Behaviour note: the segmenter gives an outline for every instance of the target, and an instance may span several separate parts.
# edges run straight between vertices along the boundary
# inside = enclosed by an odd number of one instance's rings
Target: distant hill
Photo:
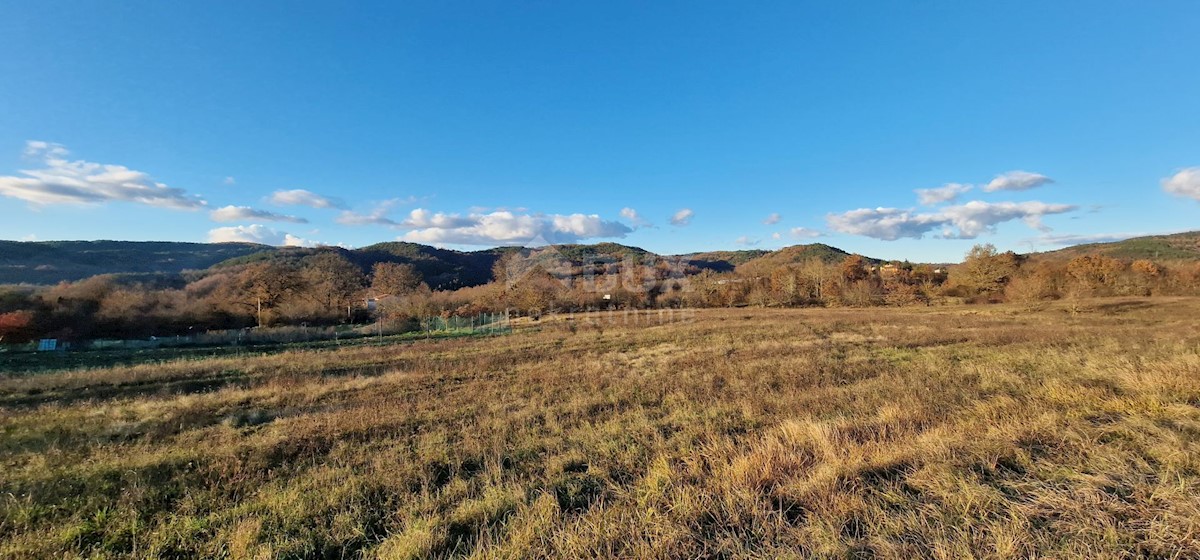
[[[504,254],[505,249],[490,249],[479,251],[464,252],[404,242],[388,242],[369,246],[352,251],[351,260],[357,263],[367,271],[377,262],[395,262],[412,264],[429,286],[435,289],[454,289],[460,287],[484,284],[491,280],[493,264]]]
[[[368,273],[376,263],[385,262],[412,264],[427,284],[436,289],[449,289],[482,284],[491,280],[493,263],[508,249],[493,249],[471,252],[463,252],[404,242],[385,242],[357,249],[347,249],[336,247],[302,248],[296,247],[267,247],[258,252],[229,259],[216,264],[212,268],[219,269],[268,262],[298,266],[303,266],[307,258],[322,252],[337,252],[360,267],[364,273]]]
[[[542,252],[547,248],[529,249],[514,247],[504,247],[465,252],[405,242],[386,242],[351,250],[333,247],[311,248],[268,248],[260,252],[231,259],[217,264],[216,268],[234,267],[259,262],[275,262],[303,266],[305,258],[322,251],[337,251],[368,273],[377,262],[412,264],[428,285],[435,289],[451,289],[485,284],[493,279],[493,267],[500,258],[509,253],[529,254]],[[600,262],[619,263],[629,259],[640,262],[659,257],[643,249],[612,243],[599,243],[590,245],[574,244],[552,246],[556,258],[564,259],[578,266]]]
[[[0,283],[53,284],[64,280],[73,281],[101,274],[121,273],[130,274],[175,274],[192,269],[205,269],[225,260],[260,252],[271,248],[266,246],[246,243],[221,243],[217,244],[170,242],[93,241],[62,241],[30,242],[0,241]]]
[[[698,268],[710,270],[717,272],[726,272],[734,270],[737,266],[771,253],[772,251],[758,249],[758,250],[716,251],[682,254],[675,257],[682,258]]]
[[[219,269],[266,262],[284,263],[302,266],[305,259],[322,251],[337,251],[367,272],[378,262],[411,263],[430,286],[436,289],[449,289],[486,283],[492,279],[492,266],[506,253],[529,251],[515,247],[504,247],[473,251],[459,251],[403,242],[386,242],[351,250],[334,247],[309,248],[272,246],[244,243],[129,242],[121,241],[68,241],[34,242],[0,241],[0,284],[53,284],[63,281],[73,281],[103,274],[178,274],[186,270]],[[587,262],[620,262],[628,258],[638,260],[658,257],[644,249],[612,243],[589,244],[554,246],[562,257],[580,264]]]
[[[1059,258],[1066,259],[1088,254],[1100,254],[1121,259],[1147,259],[1159,261],[1178,260],[1200,260],[1200,230],[1175,234],[1140,237],[1114,242],[1077,245],[1054,251],[1035,253],[1028,256],[1035,259]]]
[[[639,260],[658,257],[658,255],[637,247],[628,246],[609,242],[593,244],[570,244],[553,246],[560,256],[581,265],[586,261],[607,260],[618,262],[626,259]]]
[[[814,258],[830,264],[839,263],[850,254],[835,247],[820,243],[808,244],[791,246],[767,253],[738,265],[737,270],[742,271],[768,271],[781,266],[804,263]],[[867,257],[866,261],[876,264],[883,261]]]
[[[185,270],[224,269],[268,261],[304,267],[305,260],[321,252],[337,252],[367,272],[378,262],[411,263],[433,289],[452,289],[491,282],[494,264],[506,254],[543,254],[547,248],[500,247],[475,251],[460,251],[404,242],[384,242],[356,249],[281,247],[242,243],[206,244],[202,243],[93,241],[32,242],[0,241],[0,283],[53,284],[64,280],[73,281],[101,274],[177,274]],[[627,261],[644,263],[660,259],[683,259],[692,265],[692,270],[712,270],[717,272],[762,269],[805,262],[813,257],[832,264],[840,261],[849,254],[835,247],[819,243],[793,246],[774,251],[762,250],[716,251],[664,257],[637,247],[606,242],[594,244],[553,245],[555,256],[571,262],[577,271],[599,266],[612,270]]]

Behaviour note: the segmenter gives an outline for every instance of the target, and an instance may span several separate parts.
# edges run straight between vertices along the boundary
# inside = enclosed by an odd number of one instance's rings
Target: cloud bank
[[[41,160],[43,168],[18,171],[24,176],[0,176],[0,195],[26,201],[39,206],[59,204],[102,204],[110,202],[131,202],[155,207],[186,210],[200,209],[206,205],[204,200],[185,191],[152,180],[149,174],[119,165],[94,163],[82,160],[70,161],[65,158],[70,152],[62,145],[41,141],[27,141],[24,155],[28,158]]]
[[[282,246],[314,247],[317,243],[298,237],[286,232],[280,232],[260,224],[254,224],[246,226],[232,226],[213,229],[208,232],[208,241],[212,243],[235,242],[255,243],[267,245]]]
[[[984,233],[992,232],[997,224],[1019,219],[1031,227],[1044,230],[1040,220],[1043,216],[1068,212],[1078,209],[1075,205],[1051,204],[1035,201],[990,203],[979,201],[972,201],[965,204],[945,207],[936,212],[923,213],[893,208],[859,209],[826,216],[830,228],[838,232],[864,236],[884,240],[896,240],[902,238],[921,239],[925,234],[941,229],[941,237],[949,238],[972,239]]]
[[[323,196],[303,189],[296,189],[292,190],[283,190],[274,192],[268,200],[273,204],[283,206],[305,206],[318,209],[345,209],[345,204],[341,200],[336,198]]]
[[[973,186],[969,185],[956,183],[948,183],[941,187],[926,189],[916,189],[915,192],[917,194],[919,203],[926,206],[931,206],[943,203],[956,201],[961,195],[971,190]]]
[[[591,238],[620,238],[634,231],[630,227],[615,221],[607,221],[594,214],[546,215],[517,214],[510,211],[496,211],[484,214],[474,213],[464,217],[445,213],[434,213],[424,209],[415,209],[401,225],[415,229],[401,236],[401,240],[419,243],[435,244],[486,245],[523,245],[541,242],[556,244],[561,243],[572,243]]]
[[[260,220],[295,223],[308,223],[307,219],[294,216],[278,214],[270,211],[255,209],[250,207],[230,205],[214,210],[210,213],[210,217],[213,221],[222,222],[226,222]]]
[[[482,213],[472,213],[470,217],[461,217],[456,214],[436,213],[426,209],[419,208],[411,211],[408,218],[401,223],[402,227],[421,229],[458,229],[473,226],[480,222],[480,216],[500,214],[512,214],[511,212],[500,210],[488,214]]]

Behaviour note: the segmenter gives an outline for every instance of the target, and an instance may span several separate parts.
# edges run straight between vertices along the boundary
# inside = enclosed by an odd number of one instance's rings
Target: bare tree
[[[397,296],[402,296],[417,290],[423,281],[413,265],[387,262],[380,262],[373,266],[371,278],[371,293],[377,297],[386,295]]]
[[[301,291],[304,286],[304,281],[292,268],[276,263],[267,263],[249,266],[239,274],[230,288],[230,301],[245,308],[249,308],[256,318],[256,322],[260,326],[270,322],[274,315],[273,311],[289,297]]]
[[[336,316],[344,309],[349,317],[351,304],[365,284],[365,277],[359,267],[341,255],[333,251],[324,251],[305,259],[302,273],[306,296],[319,305],[327,312],[331,312]]]

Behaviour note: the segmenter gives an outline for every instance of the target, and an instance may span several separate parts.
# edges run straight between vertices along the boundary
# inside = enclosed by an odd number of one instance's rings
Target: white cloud
[[[688,226],[694,216],[694,212],[689,208],[682,208],[671,216],[670,221],[671,224],[677,226]]]
[[[153,181],[148,174],[119,165],[93,163],[81,160],[69,161],[65,158],[69,152],[62,145],[41,141],[28,141],[24,153],[26,157],[41,160],[44,168],[20,171],[24,176],[0,176],[0,195],[27,201],[36,205],[67,204],[100,204],[117,201],[140,203],[156,207],[192,210],[206,206],[203,199],[189,194],[184,190]]]
[[[473,214],[485,214],[490,212],[503,211],[508,211],[516,213],[528,213],[529,211],[527,207],[519,206],[510,208],[505,206],[499,206],[493,207],[476,205],[468,207],[468,213]]]
[[[236,182],[235,178],[231,176],[228,176],[223,179],[223,184],[227,186],[232,186],[236,184]]]
[[[300,217],[278,214],[273,212],[242,206],[234,206],[230,205],[214,210],[210,213],[210,217],[213,221],[224,222],[260,220],[296,223],[308,223],[308,220]]]
[[[21,241],[31,242],[39,240],[36,234],[29,234],[20,238],[20,242]]]
[[[1042,174],[1016,170],[998,175],[982,189],[986,192],[1005,191],[1023,191],[1042,186],[1055,181],[1049,177]]]
[[[631,222],[635,228],[642,227],[653,227],[652,223],[645,219],[634,209],[630,207],[625,207],[620,210],[620,216]]]
[[[779,240],[782,239],[783,235],[779,232],[774,232],[771,234],[771,238],[775,240]]]
[[[734,242],[738,245],[747,246],[755,246],[759,244],[760,240],[755,238],[751,238],[748,236],[742,236],[737,238]]]
[[[418,208],[411,211],[408,218],[400,224],[404,227],[418,229],[428,228],[445,229],[452,229],[468,227],[476,224],[477,220],[473,217],[485,215],[484,213],[473,213],[467,218],[461,217],[456,214],[448,214],[440,212],[433,212],[426,209]],[[506,212],[501,210],[492,213],[495,214]]]
[[[549,217],[552,222],[554,232],[566,234],[581,239],[601,237],[623,237],[632,230],[628,226],[616,222],[603,220],[596,214],[587,215],[579,213],[567,215],[553,215]]]
[[[822,232],[803,227],[797,227],[789,229],[789,235],[794,238],[799,239],[809,239],[823,236]]]
[[[368,213],[364,214],[355,212],[348,210],[342,212],[339,216],[335,218],[335,222],[344,225],[382,225],[395,227],[400,225],[400,223],[386,216],[392,208],[407,201],[400,199],[389,199],[376,204],[374,208]]]
[[[334,220],[338,224],[355,226],[360,225],[375,225],[396,226],[400,224],[394,220],[387,217],[382,213],[374,211],[370,213],[364,214],[347,210],[340,213]]]
[[[779,213],[772,213],[764,219],[762,223],[766,225],[774,225],[780,222],[782,218]]]
[[[988,203],[973,200],[963,205],[944,208],[942,212],[949,224],[959,229],[958,237],[971,239],[985,232],[991,232],[996,224],[1018,219],[1032,228],[1044,231],[1049,231],[1041,224],[1041,218],[1046,215],[1066,213],[1077,209],[1076,205],[1050,204],[1037,201]]]
[[[997,224],[1019,219],[1031,227],[1045,231],[1040,219],[1045,215],[1065,213],[1077,209],[1075,205],[1049,204],[1035,201],[988,203],[980,201],[972,201],[962,205],[946,207],[935,213],[916,213],[911,210],[891,208],[859,209],[839,214],[831,214],[827,216],[828,223],[835,231],[885,240],[894,240],[907,237],[918,239],[935,230],[941,230],[941,236],[949,238],[972,239],[983,233],[991,232]]]
[[[926,189],[916,189],[915,192],[917,194],[919,203],[927,206],[931,206],[947,202],[953,202],[957,200],[959,196],[971,190],[971,185],[955,183],[948,183],[941,187]]]
[[[293,205],[306,206],[321,209],[341,209],[345,208],[345,204],[340,200],[335,198],[323,196],[303,189],[296,189],[292,190],[283,190],[274,192],[269,199],[271,203],[278,205]]]
[[[423,208],[411,211],[409,219],[403,222],[403,226],[417,228],[400,237],[405,241],[433,244],[490,245],[524,245],[538,242],[553,243],[573,243],[590,238],[620,238],[631,232],[632,228],[618,222],[602,220],[598,215],[573,214],[569,215],[541,215],[515,214],[509,211],[496,211],[485,214],[472,214],[466,217],[431,212]]]
[[[1191,198],[1200,201],[1200,167],[1192,167],[1183,169],[1171,177],[1163,179],[1161,183],[1163,188],[1166,192],[1176,196]]]
[[[28,158],[64,158],[70,153],[63,145],[55,143],[43,141],[30,140],[26,142],[26,147],[22,154]]]
[[[886,240],[894,240],[904,237],[920,238],[926,233],[940,226],[944,221],[933,215],[921,215],[905,210],[883,207],[874,209],[858,209],[839,214],[831,214],[827,216],[827,221],[831,229],[840,232]]]
[[[303,239],[290,233],[277,231],[260,224],[254,224],[246,226],[235,226],[216,228],[208,231],[208,241],[212,243],[237,242],[254,243],[277,246],[295,246],[308,247],[317,246],[315,242]]]

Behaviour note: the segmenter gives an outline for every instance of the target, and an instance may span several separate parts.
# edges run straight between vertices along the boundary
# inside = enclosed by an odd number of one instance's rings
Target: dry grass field
[[[1036,309],[1014,306],[972,306],[906,309],[701,310],[659,322],[658,315],[550,317],[504,336],[205,359],[0,377],[0,557],[329,558],[1198,558],[1200,547],[1200,299],[1062,301]]]

